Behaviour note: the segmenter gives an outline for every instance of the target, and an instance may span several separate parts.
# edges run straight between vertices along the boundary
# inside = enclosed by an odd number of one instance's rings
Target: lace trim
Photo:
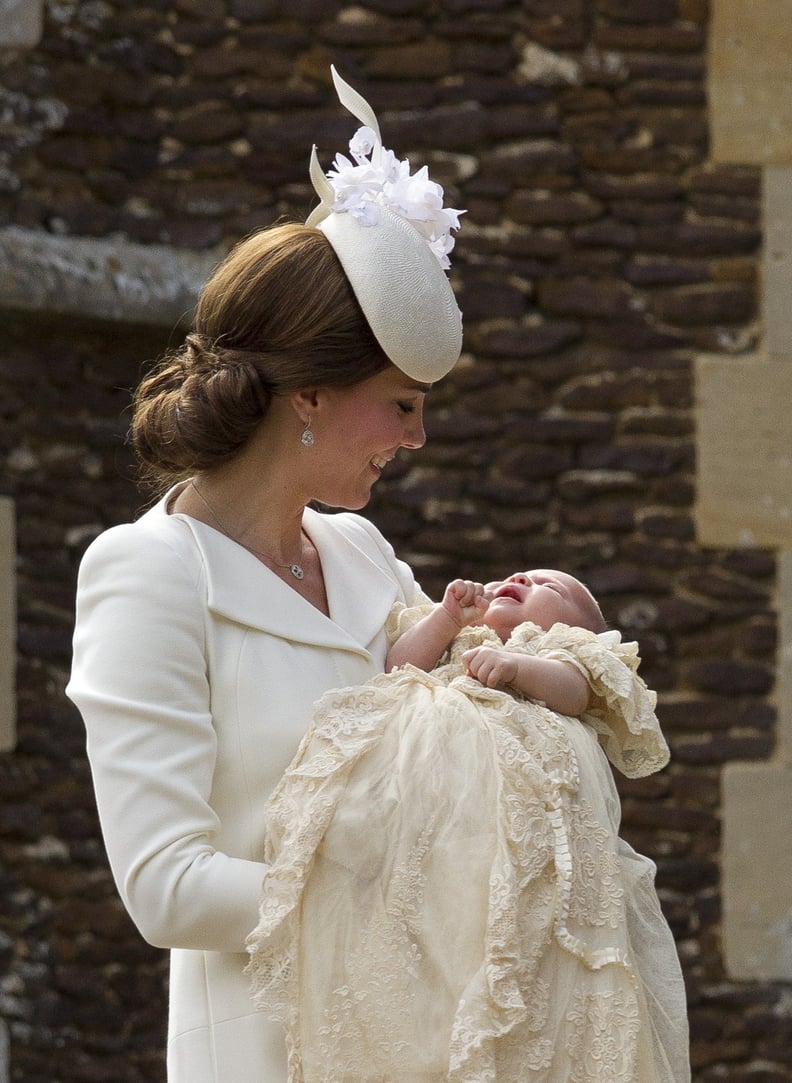
[[[592,703],[583,718],[594,729],[610,762],[628,777],[643,777],[664,768],[669,760],[669,751],[655,712],[657,697],[638,674],[640,659],[636,642],[622,642],[619,631],[611,630],[599,634],[557,622],[547,632],[531,622],[526,622],[516,628],[504,646],[489,628],[473,626],[463,629],[449,652],[448,663],[458,663],[464,650],[477,645],[498,645],[522,653],[556,658],[574,665],[586,677],[592,692]]]

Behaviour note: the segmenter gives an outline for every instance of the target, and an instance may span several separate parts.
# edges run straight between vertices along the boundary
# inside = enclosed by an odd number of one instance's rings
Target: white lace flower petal
[[[444,188],[431,180],[425,165],[411,175],[409,159],[399,160],[393,151],[380,146],[376,131],[365,125],[357,130],[349,145],[354,162],[341,153],[337,154],[327,175],[335,194],[334,211],[349,214],[366,225],[376,224],[379,219],[378,205],[389,208],[410,222],[424,238],[445,270],[451,265],[447,255],[455,245],[450,231],[458,228],[461,211],[443,208]]]
[[[359,161],[363,157],[369,157],[376,144],[376,135],[372,128],[366,126],[359,128],[351,140],[349,146],[350,151],[354,158]]]
[[[450,261],[447,254],[450,249],[446,247],[445,239],[441,238],[440,239],[432,240],[428,242],[430,248],[444,269],[450,268]],[[453,247],[453,240],[450,245]]]

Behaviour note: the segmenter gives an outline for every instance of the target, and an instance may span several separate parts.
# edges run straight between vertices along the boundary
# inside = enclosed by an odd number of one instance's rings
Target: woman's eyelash
[[[401,402],[397,404],[401,410],[405,413],[411,413],[415,411],[415,406],[410,403]]]

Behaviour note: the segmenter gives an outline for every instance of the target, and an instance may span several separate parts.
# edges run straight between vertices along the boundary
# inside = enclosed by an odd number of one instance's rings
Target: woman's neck
[[[176,508],[203,521],[252,551],[265,553],[277,562],[288,563],[299,558],[302,539],[302,519],[305,505],[298,501],[279,484],[268,484],[260,475],[254,479],[245,477],[241,471],[223,469],[198,475],[185,487]]]
[[[278,443],[277,436],[262,426],[245,447],[230,462],[198,474],[181,490],[173,509],[205,522],[247,548],[270,555],[275,562],[286,564],[298,559],[302,541],[302,518],[309,496],[304,494],[305,486],[297,475],[298,456],[284,454]]]

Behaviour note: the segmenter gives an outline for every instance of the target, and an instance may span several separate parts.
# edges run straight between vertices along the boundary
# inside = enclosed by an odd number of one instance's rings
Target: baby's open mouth
[[[494,599],[506,598],[510,598],[516,601],[522,601],[522,593],[519,587],[514,584],[507,584],[497,589],[494,595]]]

